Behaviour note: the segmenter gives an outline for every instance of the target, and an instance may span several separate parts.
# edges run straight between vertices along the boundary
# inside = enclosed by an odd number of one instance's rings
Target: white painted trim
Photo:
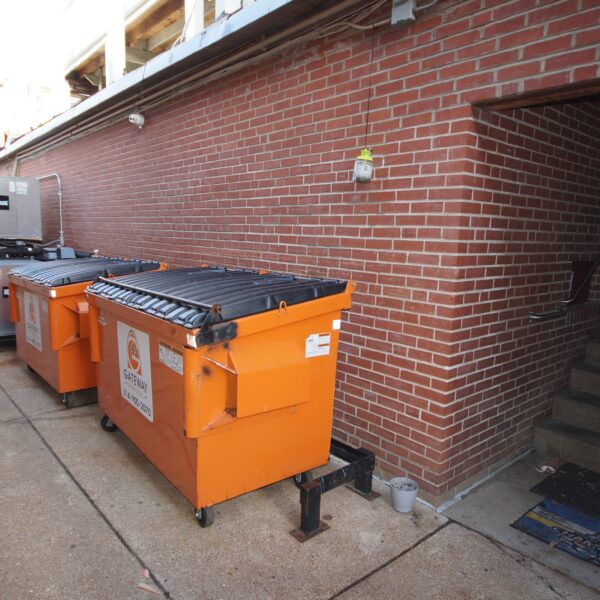
[[[436,509],[437,513],[442,513],[467,496],[472,491],[522,459],[533,451],[529,449],[520,454],[510,461],[495,469],[479,480],[472,484],[438,507]]]
[[[122,1],[116,1],[109,3],[107,13],[107,27],[106,42],[104,51],[105,57],[105,73],[107,86],[120,79],[125,74],[126,60],[125,35],[125,16]]]
[[[203,0],[185,0],[184,4],[185,20],[183,29],[185,40],[188,40],[201,33],[205,29],[204,24],[204,4]]]
[[[439,513],[442,513],[449,508],[467,496],[472,491],[514,464],[519,461],[533,451],[529,449],[520,454],[510,461],[495,469],[460,492],[455,495],[454,497],[437,507],[426,501],[418,497],[416,500],[419,504],[423,505]],[[383,485],[389,487],[389,482],[374,475],[373,478],[374,479]]]

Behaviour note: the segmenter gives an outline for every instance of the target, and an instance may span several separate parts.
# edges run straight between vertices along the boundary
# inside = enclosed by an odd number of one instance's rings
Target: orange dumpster
[[[215,504],[291,476],[299,475],[328,461],[331,434],[336,362],[342,309],[349,308],[355,284],[337,280],[303,278],[252,271],[207,267],[131,275],[115,280],[101,279],[88,288],[92,360],[98,361],[98,400],[105,415],[101,423],[106,430],[120,429],[194,506],[201,526],[211,525]]]
[[[64,394],[64,402],[69,406],[73,400],[73,391],[96,387],[96,366],[90,360],[89,337],[89,315],[85,289],[99,274],[109,277],[157,269],[161,266],[156,262],[108,258],[86,258],[45,262],[30,261],[27,265],[12,270],[9,274],[11,320],[15,323],[15,331],[18,355],[40,376],[58,392]]]

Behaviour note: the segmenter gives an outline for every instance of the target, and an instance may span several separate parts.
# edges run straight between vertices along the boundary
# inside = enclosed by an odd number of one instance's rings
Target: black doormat
[[[511,525],[513,527],[548,544],[550,548],[557,548],[594,565],[600,566],[600,520],[592,518],[557,502],[549,499],[544,499]]]
[[[563,504],[596,519],[600,519],[600,474],[571,463],[565,463],[554,473],[530,489],[530,492],[550,498],[555,501]]]

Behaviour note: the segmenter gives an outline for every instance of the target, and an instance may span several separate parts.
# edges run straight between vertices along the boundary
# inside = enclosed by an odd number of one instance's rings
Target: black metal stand
[[[62,402],[67,409],[84,406],[91,404],[97,403],[97,392],[96,388],[91,388],[87,389],[71,392],[62,393]]]
[[[342,485],[353,481],[354,485],[345,486],[370,501],[380,496],[372,490],[372,479],[375,462],[375,457],[373,453],[362,448],[356,449],[332,439],[331,453],[349,462],[349,464],[323,476],[306,482],[300,486],[301,520],[300,527],[289,531],[292,535],[302,542],[328,529],[328,525],[320,520],[320,506],[322,494]]]

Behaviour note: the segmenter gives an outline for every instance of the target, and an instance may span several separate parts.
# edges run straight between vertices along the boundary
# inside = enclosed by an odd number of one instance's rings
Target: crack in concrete
[[[505,554],[512,560],[534,575],[547,588],[559,598],[564,600],[568,600],[568,597],[557,591],[549,581],[542,575],[535,571],[532,565],[536,563],[530,558],[520,554],[519,552],[502,544],[496,540],[489,538],[485,538]]]
[[[59,408],[58,408],[33,414],[28,414],[29,418],[35,418],[39,416],[42,416],[50,414],[58,413],[62,413],[66,411],[65,407],[61,407]],[[24,411],[22,411],[25,415]]]
[[[455,524],[483,537],[511,558],[515,562],[532,573],[552,592],[559,598],[564,600],[568,600],[568,596],[563,595],[555,589],[551,583],[542,575],[538,573],[533,569],[532,565],[548,569],[596,593],[598,591],[585,583],[576,579],[567,573],[559,571],[532,558],[523,554],[517,550],[508,546],[484,533],[464,524],[447,517],[450,523]]]
[[[423,537],[418,540],[409,547],[404,550],[396,556],[388,560],[366,574],[329,597],[328,600],[333,600],[341,596],[348,591],[369,578],[378,572],[390,565],[397,560],[401,558],[439,532],[453,522],[449,520],[444,523]]]
[[[77,413],[71,412],[75,409],[64,409],[66,410],[51,411],[30,416],[31,419],[37,421],[52,421],[67,420],[80,419],[97,416],[93,413],[88,412],[84,413]]]
[[[8,391],[0,384],[0,390],[5,393],[7,397],[22,416],[21,421],[25,421],[31,428],[39,438],[43,444],[83,495],[91,505],[124,547],[139,564],[142,568],[147,570],[151,580],[167,600],[171,600],[172,596],[153,573],[145,562],[127,542],[105,513],[101,509],[83,486],[58,455],[43,435],[37,428],[31,419],[20,407]]]
[[[74,407],[70,409],[61,406],[61,407],[28,415],[24,411],[20,410],[21,413],[24,414],[33,420],[53,420],[62,419],[81,418],[87,416],[95,417],[95,413],[89,412],[75,412],[77,408],[84,408],[82,407]],[[20,420],[24,417],[14,417],[4,420],[0,420],[0,422],[7,422],[19,419]],[[16,403],[15,399],[7,396],[7,398],[14,404]],[[3,388],[5,394],[9,394]],[[56,415],[53,417],[48,415]]]
[[[0,420],[0,424],[10,423],[15,422],[22,422],[26,420],[21,417],[14,417],[12,418]]]

